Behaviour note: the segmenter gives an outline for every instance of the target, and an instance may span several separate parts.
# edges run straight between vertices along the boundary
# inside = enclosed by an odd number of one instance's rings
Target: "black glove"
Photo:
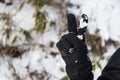
[[[81,40],[74,34],[72,33],[67,33],[69,34],[65,34],[57,44],[57,46],[62,55],[63,59],[65,60],[66,64],[72,64],[85,61],[88,61],[87,54],[88,52],[86,44]]]
[[[72,33],[67,33],[69,34],[64,35],[61,39],[57,44],[57,46],[59,50],[61,53],[62,57],[64,60],[66,64],[66,69],[67,73],[71,80],[77,80],[78,76],[79,78],[79,80],[92,80],[93,77],[91,71],[92,66],[91,68],[91,63],[88,57],[87,58],[87,54],[88,52],[87,47],[84,41],[79,39],[76,35]]]
[[[116,52],[112,55],[109,61],[103,70],[101,76],[96,80],[120,80],[120,48],[118,48]]]
[[[62,56],[62,57],[66,64],[66,71],[71,80],[93,80],[93,75],[91,71],[92,71],[92,69],[91,62],[87,56],[88,51],[87,48],[87,47],[84,40],[79,39],[76,35],[80,33],[75,31],[77,30],[74,28],[75,22],[76,21],[71,21],[76,19],[72,18],[74,19],[70,19],[70,16],[69,18],[70,24],[68,24],[70,29],[70,27],[71,27],[73,28],[68,30],[72,33],[69,33],[62,36],[61,40],[57,43],[57,46]],[[74,26],[71,26],[72,24]],[[71,30],[74,29],[74,31]]]

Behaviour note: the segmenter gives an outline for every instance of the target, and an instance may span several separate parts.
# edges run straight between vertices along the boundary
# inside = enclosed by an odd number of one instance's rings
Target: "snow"
[[[35,12],[35,9],[31,6],[33,5],[28,4],[24,4],[23,8],[21,8],[23,9],[18,12],[17,11],[17,15],[16,13],[14,17],[13,16],[13,21],[19,25],[19,27],[23,29],[28,31],[32,29],[34,27],[35,23],[35,17],[33,17]]]
[[[120,10],[119,8],[120,6],[118,5],[120,2],[118,4],[118,1],[114,0],[100,0],[102,1],[96,0],[83,0],[79,1],[75,0],[71,0],[69,1],[75,5],[80,5],[81,9],[77,9],[76,6],[71,7],[73,8],[68,8],[68,11],[73,13],[77,15],[77,16],[83,14],[87,14],[89,17],[89,25],[88,23],[89,32],[92,34],[94,34],[96,29],[99,29],[100,31],[100,36],[105,40],[111,39],[116,41],[120,41],[120,31],[118,31],[119,29],[120,24],[119,22],[120,18],[119,15],[120,17],[119,13],[120,15]]]
[[[31,43],[36,44],[38,45],[34,46],[29,46],[30,50],[24,53],[21,57],[15,58],[11,58],[7,56],[0,56],[0,80],[15,80],[15,76],[12,75],[15,74],[20,77],[21,80],[37,80],[38,76],[33,75],[31,79],[30,73],[37,72],[35,73],[40,75],[44,70],[49,74],[44,76],[50,76],[49,80],[59,80],[65,76],[66,75],[65,71],[62,71],[59,69],[63,68],[63,70],[65,70],[65,64],[61,57],[60,53],[59,52],[56,47],[56,44],[60,37],[57,32],[60,27],[59,28],[60,20],[59,9],[57,9],[51,6],[44,6],[42,10],[46,12],[47,13],[46,18],[48,22],[46,28],[46,29],[43,35],[36,34],[36,32],[31,32],[31,35],[33,39]],[[68,0],[75,6],[71,7],[67,7],[68,11],[74,13],[78,18],[82,13],[87,14],[89,18],[88,29],[91,34],[95,34],[96,29],[100,29],[100,34],[98,34],[102,37],[103,43],[104,46],[104,40],[112,39],[113,40],[120,42],[120,33],[119,29],[120,23],[120,7],[119,5],[120,1],[118,0],[79,0],[81,1],[75,0]],[[34,12],[35,14],[35,9],[31,4],[25,3],[23,7],[20,11],[18,11],[19,5],[19,0],[17,1],[15,0],[13,5],[11,6],[7,6],[4,4],[0,3],[0,13],[9,13],[12,17],[13,22],[16,24],[18,28],[22,28],[24,30],[29,31],[34,27],[35,23]],[[17,45],[25,43],[25,37],[22,33],[16,32],[12,32],[11,35],[10,39],[8,40],[7,44],[12,45],[12,42],[15,36],[18,36],[22,39],[18,39],[15,44]],[[115,52],[116,48],[112,45],[110,47],[109,45],[107,52],[102,55],[106,58],[100,61],[103,69],[111,55]],[[1,40],[3,44],[6,44],[6,35],[3,35],[2,27],[5,27],[4,23],[0,20],[0,42]],[[92,72],[96,75],[94,76],[94,80],[96,80],[101,73],[101,71],[97,66],[96,70]],[[49,27],[51,21],[55,21],[57,24],[55,26]],[[55,57],[49,54],[54,51],[57,55]],[[54,42],[54,43],[53,47],[49,47],[50,42]],[[40,47],[39,44],[45,45],[44,47]],[[79,9],[77,6],[78,4],[80,7]],[[66,32],[61,33],[64,34],[68,32]],[[46,80],[46,78],[43,79]],[[97,57],[96,60],[98,59]]]

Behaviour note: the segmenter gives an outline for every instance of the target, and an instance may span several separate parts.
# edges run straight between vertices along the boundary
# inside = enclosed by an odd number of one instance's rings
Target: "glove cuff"
[[[91,80],[87,78],[91,78],[89,77],[93,78],[93,75],[91,71],[92,71],[92,68],[91,63],[89,60],[88,62],[80,63],[68,65],[66,65],[66,71],[71,80],[77,80],[77,76],[78,77],[80,77],[78,79],[81,80],[85,80],[83,79],[89,80]]]

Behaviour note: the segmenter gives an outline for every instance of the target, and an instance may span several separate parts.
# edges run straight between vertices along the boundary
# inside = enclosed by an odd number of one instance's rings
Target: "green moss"
[[[43,5],[47,4],[51,3],[52,0],[29,0],[30,4],[31,2],[33,6],[40,7],[45,6]]]
[[[70,79],[66,76],[61,79],[62,80],[68,80]]]
[[[46,27],[46,22],[47,24],[46,18],[44,14],[39,12],[40,11],[36,11],[35,15],[34,15],[36,19],[35,22],[36,22],[35,25],[34,29],[32,30],[34,30],[38,33],[43,33]]]

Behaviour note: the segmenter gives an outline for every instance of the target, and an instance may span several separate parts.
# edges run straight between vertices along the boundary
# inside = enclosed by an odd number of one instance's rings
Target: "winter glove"
[[[120,80],[120,48],[118,48],[116,52],[112,55],[108,63],[103,70],[101,76],[96,80]]]
[[[57,44],[57,46],[62,56],[62,57],[66,64],[66,71],[71,80],[93,80],[93,75],[91,71],[92,70],[91,63],[91,62],[87,56],[88,51],[87,48],[87,47],[84,41],[83,40],[78,38],[76,34],[72,33],[68,33],[68,34],[63,35],[61,39]],[[76,21],[71,21],[74,22]]]

